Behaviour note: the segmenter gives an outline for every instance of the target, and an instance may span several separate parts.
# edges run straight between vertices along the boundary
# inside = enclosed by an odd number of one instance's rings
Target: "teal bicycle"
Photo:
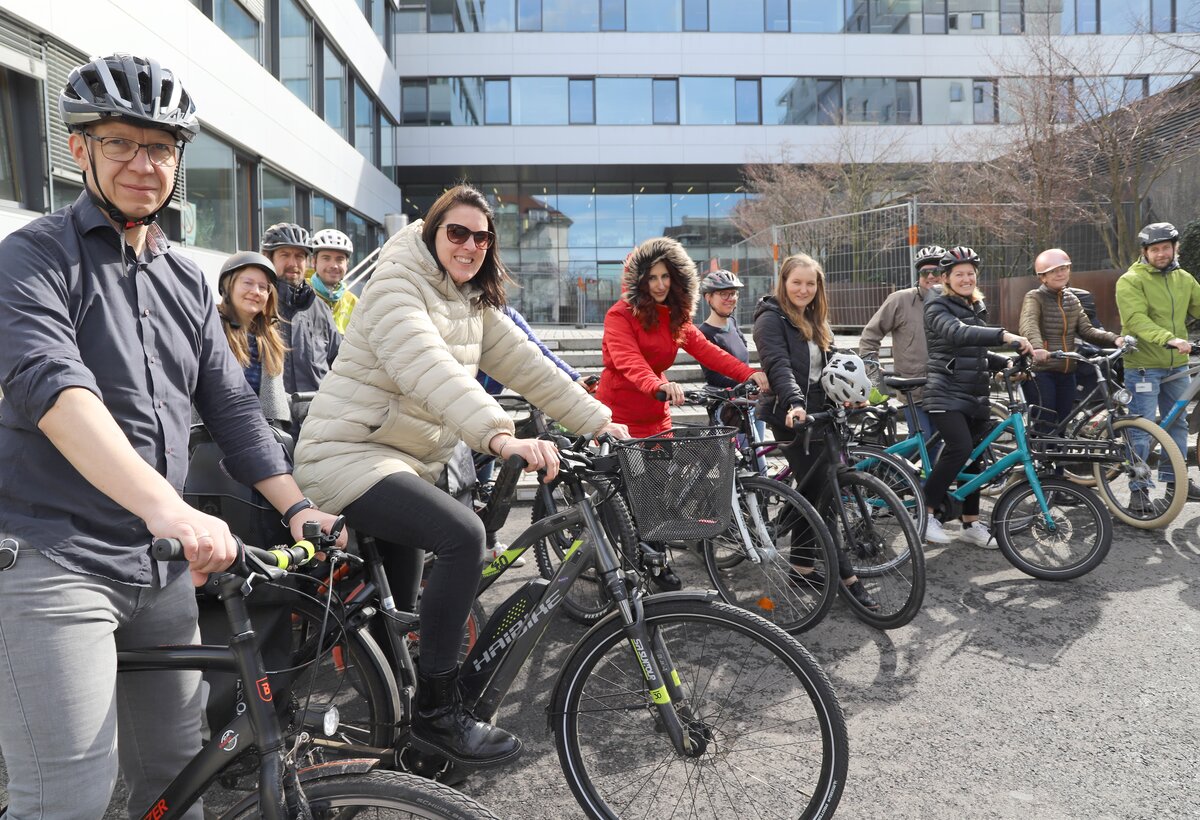
[[[1006,559],[1023,572],[1039,579],[1061,581],[1081,577],[1103,562],[1112,544],[1112,515],[1094,491],[1053,474],[1056,463],[1065,461],[1107,463],[1121,456],[1113,441],[1027,436],[1024,415],[1026,407],[1015,389],[1016,375],[1028,369],[1028,358],[1021,354],[1014,359],[1014,366],[1002,374],[1007,394],[1008,417],[997,423],[972,451],[966,464],[985,463],[983,472],[971,473],[965,469],[957,475],[959,486],[947,494],[958,504],[974,493],[994,484],[1004,486],[992,510],[991,531]],[[925,439],[919,433],[887,447],[883,450],[918,465],[932,465]],[[887,384],[905,393],[924,384],[924,379],[887,379]],[[995,453],[992,446],[1003,439],[1008,450],[1003,456]]]

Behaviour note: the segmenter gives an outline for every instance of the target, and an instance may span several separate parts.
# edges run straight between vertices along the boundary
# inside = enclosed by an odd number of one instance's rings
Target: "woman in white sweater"
[[[312,404],[296,450],[295,478],[320,509],[343,513],[354,529],[377,538],[391,577],[418,577],[422,549],[438,556],[422,599],[422,645],[414,733],[450,757],[478,766],[504,763],[521,752],[519,739],[470,715],[458,695],[458,653],[483,560],[485,535],[481,522],[472,512],[433,486],[457,442],[503,458],[520,455],[533,471],[543,467],[552,478],[558,470],[558,454],[550,442],[515,438],[513,421],[474,378],[480,369],[517,391],[567,427],[581,433],[627,435],[623,426],[610,424],[611,413],[551,363],[503,312],[505,271],[497,253],[493,214],[483,194],[464,184],[443,193],[425,216],[390,239],[350,321],[339,355]]]

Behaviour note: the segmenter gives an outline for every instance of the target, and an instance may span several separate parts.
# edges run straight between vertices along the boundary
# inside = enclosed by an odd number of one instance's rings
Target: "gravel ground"
[[[927,551],[929,587],[921,614],[905,628],[882,634],[859,623],[839,601],[824,622],[800,638],[828,671],[845,711],[852,743],[849,776],[838,816],[860,818],[1020,818],[1179,818],[1200,816],[1200,754],[1195,736],[1200,723],[1200,531],[1200,504],[1190,504],[1168,531],[1142,532],[1118,525],[1108,561],[1084,579],[1061,584],[1036,581],[1011,568],[1001,554],[958,543]],[[584,629],[562,620],[554,625],[523,671],[501,713],[500,724],[523,737],[527,752],[511,769],[470,779],[462,788],[503,817],[566,818],[582,816],[564,784],[545,714],[549,689],[571,645]],[[688,586],[708,586],[702,562],[695,553],[678,552],[675,565]],[[494,587],[484,601],[489,611],[522,581],[537,574],[531,557],[528,565]],[[527,508],[517,508],[503,534],[514,537],[527,521]],[[119,792],[107,817],[121,818]]]

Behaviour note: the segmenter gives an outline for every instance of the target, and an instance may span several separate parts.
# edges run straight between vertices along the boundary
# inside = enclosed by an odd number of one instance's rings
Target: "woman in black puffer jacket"
[[[951,541],[941,524],[948,488],[965,464],[977,439],[987,431],[989,415],[989,381],[991,371],[1004,369],[1008,358],[989,352],[988,348],[1018,341],[1023,353],[1032,353],[1032,347],[1026,338],[984,324],[986,309],[976,285],[980,259],[972,249],[960,246],[948,251],[939,264],[948,277],[942,295],[928,302],[924,314],[929,361],[923,404],[945,444],[924,486],[930,513],[925,540],[942,545]],[[979,519],[979,494],[975,493],[963,500],[961,539],[984,548],[995,547],[987,527]]]

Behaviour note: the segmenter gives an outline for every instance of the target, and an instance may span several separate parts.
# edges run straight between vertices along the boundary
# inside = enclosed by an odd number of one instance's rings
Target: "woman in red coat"
[[[753,379],[762,390],[768,387],[766,375],[753,369],[706,339],[691,320],[698,298],[698,278],[694,264],[678,241],[664,237],[646,240],[633,251],[624,265],[622,297],[606,312],[602,345],[603,371],[595,397],[612,409],[613,421],[627,425],[632,436],[640,438],[663,433],[671,428],[670,404],[683,404],[683,388],[663,375],[674,363],[680,347],[707,368],[740,382]],[[682,583],[668,566],[654,578],[661,588],[678,589]],[[667,394],[667,402],[654,397],[659,390]]]

